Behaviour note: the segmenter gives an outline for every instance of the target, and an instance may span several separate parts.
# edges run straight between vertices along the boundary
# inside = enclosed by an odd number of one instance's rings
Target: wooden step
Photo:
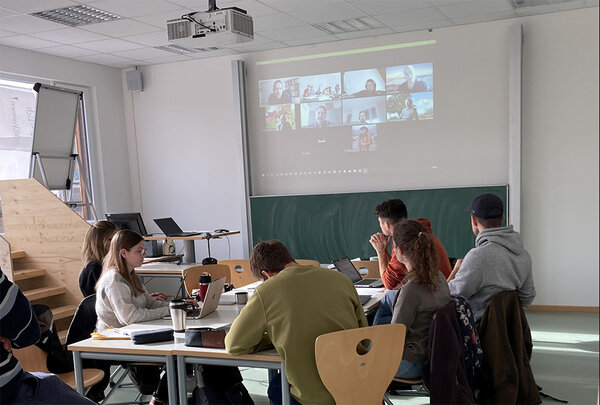
[[[56,287],[47,287],[39,288],[23,291],[23,293],[30,301],[37,300],[48,297],[59,295],[67,292],[66,286],[58,286]]]
[[[56,308],[51,308],[51,311],[53,315],[55,321],[59,319],[67,318],[73,316],[77,308],[77,305],[64,305],[66,306],[54,307]]]
[[[57,333],[62,345],[63,344],[64,345],[66,341],[66,338],[68,330],[57,331]]]
[[[34,278],[46,275],[46,273],[45,269],[22,269],[24,270],[20,270],[14,271],[14,281],[18,281],[27,279]]]
[[[26,254],[24,250],[18,250],[14,251],[11,251],[11,255],[12,259],[18,259],[26,257]]]

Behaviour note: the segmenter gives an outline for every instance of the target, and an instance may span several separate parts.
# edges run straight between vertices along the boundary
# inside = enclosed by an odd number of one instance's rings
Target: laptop
[[[208,315],[216,310],[224,287],[225,281],[225,277],[213,281],[209,285],[205,297],[204,301],[201,308],[196,308],[186,314],[186,319],[200,319]]]
[[[154,219],[154,221],[165,235],[171,237],[181,237],[192,236],[201,234],[201,232],[183,232],[182,230],[171,217],[167,217],[169,218],[164,218]]]
[[[343,257],[332,262],[336,269],[350,278],[350,280],[354,283],[355,287],[362,287],[379,288],[383,287],[383,283],[381,279],[367,278],[363,279],[358,271],[348,257]]]

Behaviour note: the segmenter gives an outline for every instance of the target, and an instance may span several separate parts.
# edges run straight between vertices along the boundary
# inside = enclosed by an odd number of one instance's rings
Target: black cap
[[[501,218],[504,212],[502,200],[497,196],[493,194],[482,194],[475,198],[471,204],[471,205],[466,208],[466,212],[468,212],[472,215],[478,218],[486,219],[495,218]]]

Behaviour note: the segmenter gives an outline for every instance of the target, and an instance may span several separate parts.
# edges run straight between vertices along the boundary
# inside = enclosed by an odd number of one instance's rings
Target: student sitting
[[[233,355],[240,355],[259,351],[272,345],[285,362],[285,372],[290,385],[290,404],[333,404],[334,400],[321,381],[316,367],[315,356],[315,339],[322,334],[335,331],[367,326],[367,322],[355,288],[349,278],[338,272],[329,271],[313,266],[300,266],[292,257],[286,246],[276,240],[262,241],[253,248],[250,258],[251,272],[257,279],[261,278],[266,281],[258,286],[242,311],[232,324],[225,340],[226,350]],[[278,373],[270,382],[268,393],[271,404],[282,404],[281,378]]]
[[[84,267],[79,276],[79,283],[81,291],[84,297],[94,294],[97,282],[102,272],[102,262],[108,251],[110,246],[110,242],[117,229],[113,223],[101,220],[95,223],[86,233],[82,250],[82,257]]]
[[[29,302],[17,286],[12,283],[0,270],[0,404],[21,404],[25,403],[36,404],[94,404],[93,402],[82,396],[53,374],[34,372],[30,373],[23,370],[21,364],[12,354],[12,346],[22,348],[36,343],[40,337],[40,328]]]
[[[372,324],[376,325],[387,324],[391,321],[393,304],[398,290],[406,280],[405,276],[406,272],[404,264],[397,259],[393,249],[391,256],[388,252],[388,246],[390,242],[393,230],[395,224],[407,218],[407,210],[405,205],[401,199],[393,199],[382,202],[374,209],[377,216],[382,231],[372,235],[369,241],[377,253],[382,281],[388,290],[385,295],[380,304]],[[424,218],[417,218],[416,221],[423,225],[431,236],[439,260],[438,269],[443,273],[445,277],[449,276],[452,270],[448,256],[444,248],[441,243],[433,234],[430,221]]]
[[[152,296],[148,293],[135,272],[135,268],[141,266],[146,255],[143,237],[131,230],[120,230],[113,235],[109,251],[104,261],[103,271],[96,287],[97,293],[95,306],[98,317],[95,331],[101,331],[110,327],[122,327],[133,323],[160,319],[169,314],[169,305],[164,294],[158,293]],[[143,376],[143,378],[158,381],[160,375],[161,367],[157,366],[137,366],[132,369],[133,376]],[[168,403],[166,375],[161,379],[150,403],[153,404]]]
[[[438,260],[431,234],[425,227],[415,220],[406,220],[395,225],[393,231],[393,249],[396,257],[406,268],[405,284],[399,291],[393,309],[392,323],[401,323],[406,325],[407,333],[402,361],[396,374],[400,378],[416,378],[422,376],[423,366],[427,356],[428,347],[427,342],[430,324],[434,314],[437,310],[450,302],[450,293],[445,277],[438,269]]]

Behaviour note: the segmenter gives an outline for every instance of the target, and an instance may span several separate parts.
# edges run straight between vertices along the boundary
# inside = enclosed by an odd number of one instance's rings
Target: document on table
[[[132,338],[128,335],[130,334],[119,328],[110,327],[110,328],[104,330],[99,332],[93,332],[91,335],[93,340],[105,340],[109,339],[114,340],[129,340]]]

